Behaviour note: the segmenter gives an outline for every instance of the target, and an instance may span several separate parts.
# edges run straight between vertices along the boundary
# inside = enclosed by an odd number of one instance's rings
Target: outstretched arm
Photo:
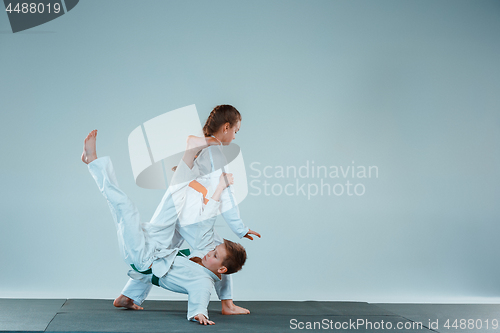
[[[206,278],[202,278],[196,282],[193,282],[186,286],[186,288],[188,291],[188,312],[187,316],[188,320],[197,321],[201,324],[206,325],[211,325],[215,324],[211,321],[209,321],[208,307],[210,300],[211,291],[215,282],[210,278]]]

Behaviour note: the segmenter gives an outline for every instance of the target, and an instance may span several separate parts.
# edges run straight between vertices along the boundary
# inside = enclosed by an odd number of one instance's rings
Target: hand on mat
[[[194,319],[198,320],[200,324],[207,325],[212,325],[216,324],[214,322],[209,320],[202,314],[199,314],[195,316]]]
[[[249,235],[251,234],[259,237],[260,239],[261,237],[262,236],[258,233],[252,230],[249,230],[247,234],[243,237],[250,239],[251,240],[253,240],[253,237]]]

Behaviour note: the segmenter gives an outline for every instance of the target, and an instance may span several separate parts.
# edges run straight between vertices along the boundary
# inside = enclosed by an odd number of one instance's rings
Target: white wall
[[[127,280],[127,268],[119,254],[113,223],[108,208],[80,159],[83,138],[90,130],[98,129],[98,154],[112,156],[122,188],[137,204],[145,221],[150,218],[163,191],[140,189],[134,184],[127,149],[127,135],[143,122],[170,110],[195,103],[203,122],[216,104],[233,103],[244,116],[236,141],[242,148],[250,183],[250,193],[239,209],[247,226],[264,234],[260,241],[242,240],[250,257],[243,271],[235,276],[235,299],[256,300],[357,300],[375,302],[500,302],[499,242],[500,88],[499,2],[491,1],[215,1],[210,2],[86,0],[62,17],[24,32],[11,34],[6,13],[0,15],[0,110],[2,117],[1,164],[0,297],[114,298]],[[314,161],[314,166],[377,166],[378,178],[276,178],[277,166],[298,168]],[[295,185],[313,188],[322,181],[328,184],[363,184],[364,195],[304,195]],[[264,195],[264,180],[277,192],[288,184],[288,195]],[[182,296],[156,289],[152,297],[174,299]],[[219,233],[235,240],[228,227],[220,220]],[[267,166],[272,178],[257,174]]]

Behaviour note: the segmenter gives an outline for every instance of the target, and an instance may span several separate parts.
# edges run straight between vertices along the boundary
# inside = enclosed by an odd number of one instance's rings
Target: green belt
[[[136,271],[142,274],[149,275],[147,274],[152,274],[152,270],[150,267],[148,270],[144,271],[140,271],[136,268],[134,264],[131,264],[131,267]],[[188,249],[178,250],[177,256],[189,256],[190,254],[190,250]],[[159,279],[157,276],[153,274],[152,277],[152,284],[159,286]]]

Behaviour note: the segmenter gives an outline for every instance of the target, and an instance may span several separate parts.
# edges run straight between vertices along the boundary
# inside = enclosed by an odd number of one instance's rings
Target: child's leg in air
[[[140,224],[140,217],[137,209],[124,192],[119,189],[110,158],[108,157],[97,158],[96,151],[96,139],[97,131],[92,131],[87,137],[84,142],[84,151],[82,155],[82,159],[88,166],[89,170],[96,182],[100,190],[107,201],[114,219],[117,232],[119,245],[125,260],[128,264],[132,264],[139,270],[147,270],[151,264],[146,252],[144,234]]]

